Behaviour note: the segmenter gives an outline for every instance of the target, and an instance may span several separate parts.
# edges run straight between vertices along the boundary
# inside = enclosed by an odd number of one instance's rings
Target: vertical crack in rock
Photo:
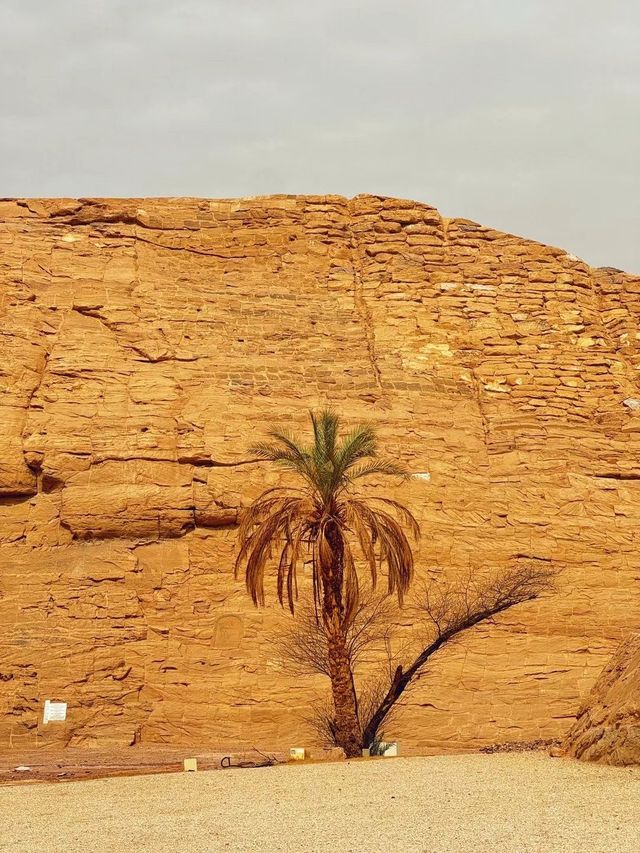
[[[366,302],[362,280],[360,263],[362,259],[357,239],[352,227],[353,211],[353,199],[349,199],[348,204],[348,222],[349,244],[353,274],[354,290],[354,306],[363,326],[367,349],[375,383],[379,390],[384,394],[385,390],[383,385],[381,371],[377,360],[375,342],[375,328],[372,316]]]
[[[483,400],[483,386],[476,369],[476,365],[468,364],[468,368],[471,374],[473,387],[482,429],[483,437],[487,455],[490,453],[491,440],[490,437],[490,428]],[[448,265],[450,254],[450,246],[449,227],[452,220],[439,214],[442,229],[443,241],[443,265]]]
[[[135,294],[141,283],[140,278],[140,261],[138,247],[138,228],[134,226],[133,245],[133,258],[135,282],[131,289],[130,296],[132,300],[132,310],[133,308],[133,295]],[[135,312],[139,315],[139,311]]]
[[[30,414],[34,400],[37,396],[45,381],[50,360],[58,339],[60,329],[59,327],[56,336],[52,343],[50,349],[43,349],[43,359],[38,378],[27,399],[25,407],[24,421],[20,437],[22,448],[22,454],[26,465],[34,474],[36,478],[34,493],[39,493],[41,490],[41,459],[29,458],[29,451],[25,445],[26,445]]]
[[[621,340],[625,333],[630,338],[633,331],[633,325],[631,319],[631,312],[627,310],[625,324],[626,332],[618,336],[617,341],[614,331],[609,328],[610,324],[606,319],[607,313],[607,308],[611,308],[610,301],[603,291],[602,282],[599,277],[594,274],[595,270],[590,267],[589,278],[595,298],[597,309],[597,325],[600,333],[610,349],[621,361],[625,369],[625,378],[633,389],[634,396],[640,395],[640,376],[637,369],[624,351],[624,346]],[[618,318],[611,323],[617,326]],[[617,304],[623,303],[622,298]],[[606,273],[602,269],[600,273]]]
[[[471,373],[481,423],[482,427],[485,446],[488,455],[490,451],[490,434],[489,425],[483,402],[483,391],[482,384],[474,366],[470,365],[469,369]]]
[[[442,227],[443,239],[443,264],[447,264],[449,257],[449,227],[450,219],[443,216],[439,214]]]
[[[44,349],[43,354],[43,359],[38,378],[34,386],[31,390],[27,399],[25,407],[25,412],[27,416],[34,399],[43,385],[48,366],[48,364],[55,346],[55,340],[49,350]]]

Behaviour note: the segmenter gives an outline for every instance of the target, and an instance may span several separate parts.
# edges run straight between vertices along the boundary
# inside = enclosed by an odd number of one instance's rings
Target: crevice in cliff
[[[487,454],[490,452],[490,429],[484,406],[482,394],[482,383],[477,374],[475,366],[470,365],[469,368],[471,375],[483,434],[484,442]]]
[[[133,453],[126,454],[102,454],[91,462],[92,466],[98,466],[110,462],[127,462],[132,461],[165,462],[171,464],[187,465],[198,468],[230,468],[253,464],[259,464],[265,461],[260,459],[250,459],[234,461],[221,461],[212,459],[208,456],[195,453],[179,454],[176,459],[169,455],[164,456],[158,455],[148,455]],[[75,454],[84,457],[88,454]]]
[[[196,248],[188,245],[178,246],[168,245],[142,237],[137,232],[134,236],[135,241],[149,244],[156,247],[170,251],[185,252],[198,255],[217,258],[224,261],[243,260],[246,258],[246,254],[232,255],[228,255]]]
[[[265,461],[261,459],[249,459],[225,462],[211,459],[211,457],[195,453],[191,454],[186,454],[178,455],[177,460],[178,464],[185,464],[203,468],[228,467],[236,467],[251,464],[258,464]]]
[[[620,344],[620,335],[616,338],[609,326],[613,324],[619,324],[620,320],[618,316],[610,323],[606,321],[607,311],[607,303],[610,310],[612,306],[611,300],[603,290],[601,283],[594,273],[597,271],[590,267],[589,278],[597,305],[598,319],[597,326],[600,334],[625,367],[625,379],[633,389],[633,394],[640,392],[640,385],[637,371]],[[631,312],[627,309],[627,316],[624,327],[630,341],[635,339],[636,330],[632,318]],[[613,304],[617,309],[626,308],[624,298]],[[598,271],[604,271],[614,273],[620,272],[609,268],[598,268]]]
[[[55,340],[50,350],[43,350],[43,362],[41,366],[38,379],[28,396],[26,406],[27,413],[30,408],[31,408],[32,402],[43,384],[48,365],[55,342]]]
[[[83,316],[98,320],[104,328],[111,332],[116,338],[118,345],[124,350],[130,350],[142,357],[143,361],[153,364],[170,361],[185,362],[191,362],[199,360],[197,356],[191,356],[181,357],[173,353],[163,352],[156,355],[151,354],[141,346],[125,339],[121,337],[121,328],[122,324],[109,320],[97,309],[78,306],[73,306],[71,310]]]
[[[360,268],[362,259],[356,235],[352,227],[353,211],[353,204],[351,199],[348,203],[348,226],[349,244],[353,274],[354,300],[354,306],[363,326],[366,345],[375,383],[378,388],[384,395],[385,391],[382,380],[382,374],[377,358],[375,340],[375,327],[372,316],[366,301]]]
[[[164,362],[168,362],[191,363],[199,360],[199,356],[187,356],[181,357],[175,353],[169,354],[162,354],[155,356],[151,355],[141,347],[132,343],[126,342],[124,345],[132,350],[142,357],[142,361],[152,364],[156,364]]]
[[[28,503],[37,495],[37,491],[27,493],[5,492],[0,492],[0,507],[5,506],[16,506]]]
[[[39,478],[42,462],[42,458],[41,454],[30,451],[25,447],[27,430],[29,423],[29,416],[35,399],[44,383],[51,357],[59,336],[59,327],[57,333],[49,349],[43,349],[43,358],[38,377],[34,386],[31,390],[27,399],[25,409],[24,421],[20,436],[22,447],[22,454],[26,465],[33,474],[35,479],[34,484],[33,494],[37,494],[41,488],[41,484]]]
[[[93,319],[97,319],[104,327],[115,335],[117,332],[117,324],[110,322],[102,315],[98,309],[88,308],[75,305],[70,310],[83,316],[89,317]]]
[[[439,214],[442,227],[443,239],[443,263],[446,265],[449,259],[450,246],[449,233],[449,225],[451,220]]]
[[[217,506],[213,509],[203,509],[193,508],[193,529],[210,529],[233,528],[238,526],[239,520],[239,507],[229,507]]]
[[[132,233],[125,233],[120,236],[149,244],[161,249],[172,251],[187,252],[193,254],[214,257],[223,260],[242,260],[247,256],[243,253],[238,255],[224,254],[197,248],[187,245],[178,246],[161,243],[141,236],[136,229],[141,228],[151,232],[180,232],[185,230],[192,231],[192,228],[182,228],[178,225],[167,227],[158,224],[153,225],[136,211],[126,210],[110,210],[95,204],[81,200],[77,209],[72,212],[67,208],[60,211],[43,212],[29,205],[28,201],[22,200],[17,203],[35,213],[41,218],[74,228],[97,226],[121,225],[130,226],[134,229]]]
[[[597,479],[609,479],[623,481],[640,481],[640,473],[626,472],[606,472],[604,473],[596,473],[591,476]]]
[[[98,309],[92,308],[87,308],[74,305],[71,310],[83,316],[98,320],[103,326],[115,336],[118,344],[124,350],[131,350],[142,357],[143,361],[153,364],[170,361],[183,362],[192,362],[198,360],[198,356],[189,356],[181,357],[173,353],[163,352],[156,355],[152,355],[139,344],[136,344],[121,337],[122,329],[122,324],[108,320]]]
[[[190,361],[195,359],[190,358],[184,359],[180,359],[173,355],[162,353],[156,357],[152,356],[141,347],[131,342],[121,338],[121,324],[112,321],[106,318],[98,309],[81,307],[81,306],[74,305],[71,310],[83,316],[95,319],[107,330],[114,336],[119,347],[123,350],[131,350],[141,356],[145,362],[152,363],[158,363],[164,361],[174,360],[179,361]]]
[[[113,213],[103,212],[97,212],[94,216],[90,212],[83,214],[82,213],[65,218],[65,224],[76,226],[107,224],[119,224],[137,226],[156,230],[135,213],[124,211],[114,211]]]
[[[547,563],[553,563],[552,559],[547,557],[543,557],[538,555],[522,553],[517,553],[513,555],[513,558],[517,560],[522,559],[540,561]]]
[[[88,199],[71,200],[56,209],[47,209],[46,200],[28,199],[16,199],[17,206],[27,209],[39,218],[46,220],[61,221],[69,225],[87,225],[103,223],[139,224],[145,227],[149,227],[137,213],[127,209],[111,210],[103,203]]]
[[[161,530],[154,520],[148,520],[149,531],[140,530],[138,535],[127,535],[124,522],[121,530],[111,528],[99,529],[99,522],[96,523],[96,529],[77,529],[73,522],[61,517],[59,521],[61,528],[69,533],[73,541],[85,543],[96,543],[116,540],[121,541],[134,542],[138,545],[181,539],[196,530],[213,530],[237,527],[239,522],[239,507],[217,507],[210,509],[198,508],[193,506],[185,510],[186,518],[180,525],[172,529]],[[148,526],[146,521],[143,526]]]

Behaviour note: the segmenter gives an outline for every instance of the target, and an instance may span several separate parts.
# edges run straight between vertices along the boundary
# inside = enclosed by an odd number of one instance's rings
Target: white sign
[[[49,700],[45,700],[44,709],[43,722],[46,726],[49,722],[61,721],[65,721],[67,712],[67,703],[59,702],[52,702]]]

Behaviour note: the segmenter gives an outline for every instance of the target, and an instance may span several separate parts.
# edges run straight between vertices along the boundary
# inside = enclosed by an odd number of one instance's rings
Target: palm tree
[[[256,605],[265,605],[264,572],[271,563],[275,567],[277,595],[281,605],[287,602],[292,614],[298,593],[297,572],[300,563],[311,559],[314,610],[326,633],[337,739],[348,757],[361,755],[362,742],[355,689],[348,645],[348,630],[360,600],[357,560],[367,563],[373,588],[380,568],[386,566],[388,594],[397,594],[400,605],[413,577],[413,554],[403,526],[417,539],[420,531],[416,520],[405,506],[387,497],[359,495],[357,487],[363,478],[385,475],[406,478],[409,474],[399,464],[378,459],[376,433],[372,426],[358,426],[341,438],[339,417],[329,409],[310,414],[314,442],[307,445],[288,433],[272,430],[269,434],[272,441],[252,447],[255,459],[273,463],[300,478],[300,487],[280,486],[266,490],[243,512],[238,533],[240,548],[236,563],[236,573],[244,565],[247,591]]]

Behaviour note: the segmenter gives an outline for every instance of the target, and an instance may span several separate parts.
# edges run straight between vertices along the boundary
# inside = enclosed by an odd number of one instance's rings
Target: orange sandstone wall
[[[386,449],[423,475],[397,492],[419,516],[424,534],[417,559],[420,574],[504,567],[525,558],[553,561],[563,572],[554,596],[516,608],[440,655],[411,692],[392,729],[407,751],[562,735],[600,670],[625,632],[640,625],[640,386],[640,279],[614,270],[595,270],[565,252],[457,219],[444,219],[434,208],[393,198],[278,196],[252,199],[4,200],[0,211],[0,746],[166,743],[276,746],[313,741],[303,717],[325,686],[316,678],[291,678],[274,656],[271,639],[277,608],[255,611],[231,573],[236,509],[275,479],[269,470],[211,465],[244,457],[246,445],[272,423],[304,426],[307,408],[331,401],[351,423],[365,418],[378,424]],[[68,722],[42,727],[42,705],[46,698],[69,702]]]

